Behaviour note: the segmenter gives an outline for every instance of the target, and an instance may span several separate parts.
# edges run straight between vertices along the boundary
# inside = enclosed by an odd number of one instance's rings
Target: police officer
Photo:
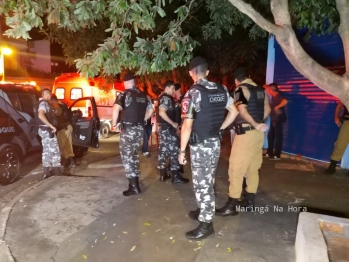
[[[139,187],[139,182],[138,182],[140,173],[138,149],[143,140],[144,122],[150,118],[153,111],[152,104],[145,94],[140,91],[135,85],[136,77],[132,72],[125,75],[123,80],[125,89],[124,93],[118,96],[113,107],[112,124],[116,131],[121,131],[119,144],[120,146],[120,152],[126,175],[129,181],[129,189],[123,192],[123,196],[129,196],[139,194],[141,191]],[[122,113],[120,118],[121,120],[120,124],[115,123],[118,121],[120,110]]]
[[[262,149],[264,137],[264,132],[269,127],[262,122],[270,114],[270,108],[268,99],[263,89],[246,76],[246,72],[244,67],[239,67],[234,71],[235,83],[237,87],[235,91],[234,99],[239,112],[239,116],[235,121],[234,129],[236,133],[232,147],[229,162],[229,198],[226,204],[221,208],[216,210],[216,215],[225,216],[238,214],[236,210],[236,205],[241,194],[244,175],[246,174],[246,181],[247,185],[245,202],[241,205],[248,211],[252,211],[254,207],[254,197],[258,187],[259,178],[258,171],[262,163]]]
[[[62,155],[65,161],[65,166],[64,164],[65,169],[64,173],[69,174],[68,168],[74,167],[75,165],[74,160],[74,156],[72,140],[72,135],[73,129],[71,123],[71,118],[70,113],[68,107],[65,103],[59,101],[54,93],[51,97],[51,103],[55,110],[55,114],[58,122],[57,127],[57,138],[59,147]]]
[[[176,120],[175,102],[172,96],[175,90],[174,82],[170,80],[166,80],[164,87],[164,91],[159,97],[159,109],[157,114],[157,118],[159,141],[159,145],[158,166],[160,174],[160,181],[164,181],[169,178],[166,171],[166,163],[169,157],[170,159],[170,169],[172,173],[172,183],[187,183],[190,181],[182,177],[179,172],[180,167],[178,160],[179,140],[176,131],[178,124],[175,120]]]
[[[51,91],[48,89],[43,89],[42,92],[42,96],[39,101],[38,110],[38,124],[39,126],[38,133],[42,140],[43,151],[42,154],[42,162],[44,170],[43,179],[47,178],[51,176],[50,173],[50,167],[52,167],[52,170],[55,175],[61,175],[60,169],[61,153],[58,145],[57,138],[55,134],[57,130],[57,120],[55,114],[54,108],[50,104],[51,95]]]
[[[334,145],[334,149],[331,155],[331,161],[329,166],[325,172],[325,174],[330,175],[334,174],[336,171],[336,166],[338,162],[339,161],[340,161],[348,145],[349,141],[349,113],[347,107],[344,106],[342,102],[339,101],[336,108],[335,112],[334,121],[337,126],[340,127],[340,130],[336,141]],[[341,119],[339,115],[342,110],[344,111]],[[348,174],[349,176],[349,171]]]
[[[187,239],[200,239],[208,236],[214,233],[212,222],[215,209],[215,201],[214,188],[215,174],[220,153],[221,142],[220,141],[220,135],[225,128],[234,120],[238,113],[232,99],[229,95],[227,88],[219,84],[208,81],[206,78],[209,72],[207,63],[203,57],[195,57],[191,62],[189,66],[189,73],[193,80],[194,84],[185,95],[182,104],[182,112],[183,122],[181,132],[181,144],[179,154],[179,160],[180,164],[185,164],[185,149],[189,141],[193,185],[197,203],[197,210],[189,212],[189,217],[200,222],[199,226],[195,229],[186,233]],[[224,120],[225,114],[225,109],[230,110],[227,116]]]

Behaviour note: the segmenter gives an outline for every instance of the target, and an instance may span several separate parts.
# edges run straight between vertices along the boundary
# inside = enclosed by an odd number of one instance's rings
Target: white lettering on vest
[[[223,94],[216,94],[212,95],[208,95],[209,101],[209,103],[218,103],[225,102],[225,95]]]
[[[0,133],[14,133],[15,132],[15,128],[13,127],[0,127]]]
[[[139,103],[146,103],[146,99],[145,98],[137,97],[136,98],[136,102]]]

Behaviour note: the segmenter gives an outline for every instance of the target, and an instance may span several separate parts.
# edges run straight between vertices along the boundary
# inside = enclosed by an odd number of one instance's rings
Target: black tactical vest
[[[177,120],[176,119],[176,116],[175,105],[173,97],[170,96],[164,93],[160,95],[158,99],[159,101],[160,102],[162,98],[163,97],[165,96],[169,98],[170,102],[170,104],[166,112],[167,116],[173,121]],[[157,112],[157,123],[166,124],[170,124],[162,118],[159,114],[159,110]],[[159,108],[160,108],[161,104],[159,104]]]
[[[62,111],[62,114],[59,116],[57,116],[57,120],[59,125],[69,124],[69,123],[71,119],[69,110],[66,104],[62,103],[60,103],[59,102],[58,107],[59,105]]]
[[[244,83],[240,85],[245,87],[249,90],[250,94],[250,97],[248,101],[247,111],[251,116],[256,123],[262,123],[264,119],[264,107],[265,93],[262,87]],[[234,122],[234,123],[239,124],[250,124],[244,120],[239,114]]]
[[[37,112],[39,109],[39,105],[42,103],[46,102],[46,106],[45,104],[46,110],[45,115],[47,120],[54,126],[57,127],[57,123],[58,125],[57,119],[55,115],[55,111],[54,109],[48,101],[44,100],[40,100],[38,104],[38,107]],[[34,116],[38,119],[36,120],[38,125],[41,126],[41,125],[46,126],[46,125],[38,116]]]
[[[144,124],[144,121],[146,110],[148,103],[147,96],[143,93],[138,90],[130,89],[125,90],[122,100],[123,110],[122,118],[121,119],[125,122],[136,124]]]
[[[193,125],[193,131],[199,136],[199,141],[203,141],[204,139],[218,137],[218,134],[225,117],[225,110],[228,98],[225,90],[221,85],[217,84],[217,89],[210,89],[202,85],[198,85],[192,86],[199,90],[201,94],[200,111],[196,112],[196,116]]]

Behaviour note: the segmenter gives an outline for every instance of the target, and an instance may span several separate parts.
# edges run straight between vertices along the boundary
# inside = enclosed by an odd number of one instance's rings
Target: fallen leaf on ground
[[[219,246],[219,244],[217,244],[216,247],[217,249]]]
[[[147,232],[143,232],[142,235],[145,235],[146,233]]]
[[[138,200],[143,200],[140,198],[138,198]]]
[[[133,246],[130,251],[131,251],[131,252],[135,250],[136,246]]]
[[[114,241],[110,241],[110,243],[114,243]]]
[[[145,226],[150,226],[152,224],[145,222],[147,223],[144,223]]]
[[[125,231],[123,231],[123,234],[127,234],[127,232]]]
[[[107,236],[104,236],[106,237],[102,240],[106,240],[107,238]]]
[[[97,243],[97,239],[95,239],[95,243]]]
[[[162,231],[160,230],[162,229],[158,229],[158,230],[155,231],[157,232]]]
[[[197,251],[202,248],[200,247],[198,247],[193,250],[195,251]]]
[[[175,239],[173,239],[172,243],[175,243]]]
[[[105,235],[106,232],[105,232],[101,235]]]
[[[113,226],[116,226],[116,223],[114,223]]]
[[[230,253],[232,251],[230,247],[228,247],[227,252]]]
[[[87,255],[84,254],[82,255],[84,259],[87,259]]]
[[[287,234],[288,234],[286,231],[284,232]]]

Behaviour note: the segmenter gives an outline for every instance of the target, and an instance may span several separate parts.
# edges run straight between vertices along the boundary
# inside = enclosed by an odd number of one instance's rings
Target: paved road
[[[17,194],[26,188],[37,182],[41,180],[42,169],[41,164],[41,152],[37,152],[29,155],[25,159],[23,164],[21,173],[18,179],[13,183],[9,185],[4,186],[0,185],[0,208]],[[113,135],[106,139],[100,139],[100,148],[90,148],[88,152],[83,159],[83,165],[79,168],[83,168],[90,164],[96,162],[119,155],[119,149],[118,145],[119,135]]]

